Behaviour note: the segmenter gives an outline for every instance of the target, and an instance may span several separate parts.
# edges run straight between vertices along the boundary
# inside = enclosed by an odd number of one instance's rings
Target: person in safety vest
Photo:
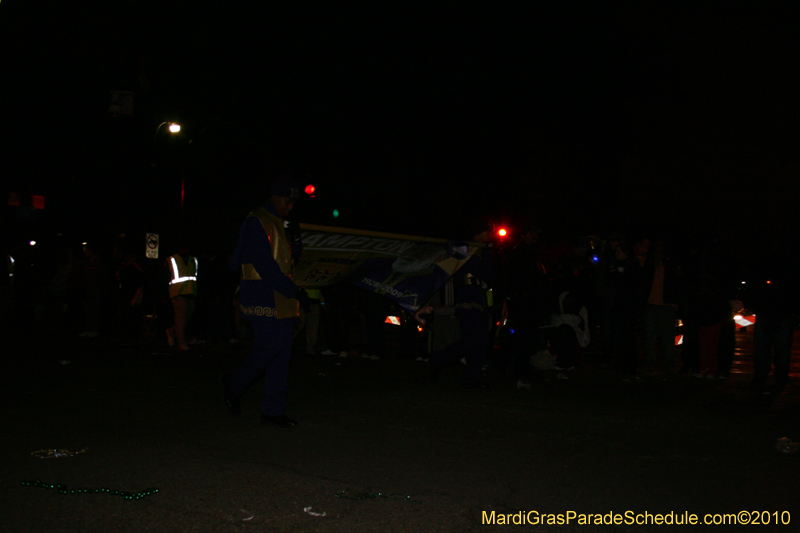
[[[292,345],[293,323],[299,315],[299,299],[306,301],[305,292],[296,285],[293,279],[293,262],[299,255],[301,247],[300,240],[287,235],[285,220],[291,212],[300,190],[291,175],[285,174],[275,179],[271,185],[269,199],[263,206],[251,211],[241,227],[237,244],[229,266],[240,274],[239,313],[251,326],[254,338],[252,347],[243,362],[223,377],[223,399],[228,410],[234,414],[241,413],[239,397],[262,372],[266,372],[265,391],[261,409],[261,422],[289,428],[298,423],[285,415],[288,384],[288,371]]]
[[[198,262],[196,258],[190,255],[188,242],[183,239],[178,247],[178,253],[167,258],[166,263],[169,281],[169,292],[174,311],[174,325],[166,330],[167,339],[170,346],[177,346],[178,350],[183,351],[189,350],[189,345],[198,345],[203,343],[193,338],[187,341],[187,328],[190,322],[195,308],[197,293],[197,282]]]

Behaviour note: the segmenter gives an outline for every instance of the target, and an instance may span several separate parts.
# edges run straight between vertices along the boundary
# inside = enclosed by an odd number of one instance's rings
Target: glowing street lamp
[[[153,141],[153,157],[154,159],[151,163],[151,167],[155,167],[155,157],[158,135],[162,127],[166,125],[168,126],[168,130],[172,135],[176,134],[180,132],[181,128],[180,124],[174,122],[168,121],[162,121],[157,127],[154,134]]]
[[[167,124],[169,132],[175,134],[180,132],[181,128],[180,124],[173,122],[169,121],[165,121],[160,123],[156,129],[154,137],[154,144],[160,129]]]
[[[156,128],[153,139],[153,160],[150,166],[152,167],[156,167],[156,148],[158,139],[158,135],[162,128],[162,127],[166,126],[171,135],[179,134],[181,130],[181,125],[175,122],[169,121],[163,121]],[[184,187],[183,177],[182,175],[181,192],[181,219],[183,215]]]

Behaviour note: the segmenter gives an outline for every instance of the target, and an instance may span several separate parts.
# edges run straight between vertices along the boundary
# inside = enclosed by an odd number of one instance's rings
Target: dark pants
[[[634,332],[634,322],[633,313],[629,311],[611,311],[609,314],[612,336],[610,340],[615,358],[615,368],[622,372],[629,374],[636,374],[638,356],[636,346]]]
[[[757,314],[757,318],[754,328],[754,372],[753,383],[762,384],[766,382],[770,372],[770,368],[774,365],[773,377],[776,385],[786,385],[789,380],[789,371],[795,321],[791,315],[772,315],[762,312]]]
[[[461,338],[442,351],[432,354],[432,365],[436,369],[455,363],[465,357],[466,367],[462,376],[462,382],[467,385],[477,383],[480,379],[483,366],[489,346],[489,314],[484,311],[458,309],[457,314]]]
[[[700,349],[700,371],[715,376],[718,372],[718,359],[721,325],[722,324],[718,323],[713,325],[705,326],[701,325],[699,333]]]
[[[723,376],[728,376],[730,372],[734,358],[736,342],[735,337],[735,323],[732,317],[722,321],[720,327],[720,335],[718,351],[718,373]]]
[[[687,372],[696,372],[700,370],[700,326],[696,315],[687,315],[683,320],[684,325],[682,329],[684,338],[681,354],[683,365],[681,370]],[[728,365],[728,370],[730,370],[731,359]]]
[[[659,340],[664,365],[668,371],[678,369],[675,342],[675,326],[677,314],[677,308],[669,305],[652,305],[648,304],[645,309],[643,318],[644,326],[644,343],[643,366],[650,370],[654,370],[656,365],[656,336]]]
[[[518,311],[511,307],[509,321],[506,329],[508,333],[503,348],[503,368],[511,367],[514,379],[526,381],[531,380],[531,356],[546,347],[546,341],[540,331],[536,317],[533,313],[527,313],[525,309]]]
[[[288,372],[291,355],[293,319],[260,318],[249,321],[254,335],[253,344],[244,361],[237,367],[232,370],[230,377],[230,385],[237,396],[241,395],[262,372],[266,372],[264,397],[262,405],[262,413],[269,416],[284,415],[286,408],[286,399],[288,388]]]
[[[602,346],[600,360],[599,362],[605,364],[611,364],[614,359],[614,348],[613,344],[614,334],[613,328],[614,328],[613,312],[610,308],[607,302],[602,302],[602,323],[601,336]]]
[[[551,342],[557,357],[558,365],[564,368],[569,368],[575,366],[579,346],[577,341],[577,337],[575,331],[570,325],[562,324],[556,328],[552,333]]]

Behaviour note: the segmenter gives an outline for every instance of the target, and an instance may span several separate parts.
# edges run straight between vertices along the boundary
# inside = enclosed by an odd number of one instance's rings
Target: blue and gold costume
[[[266,372],[265,396],[262,405],[262,414],[268,416],[279,416],[284,414],[288,387],[288,370],[291,353],[293,319],[299,315],[299,303],[294,297],[298,289],[292,278],[293,274],[292,245],[287,237],[283,221],[272,204],[268,202],[264,206],[252,211],[242,225],[230,267],[241,275],[239,314],[251,324],[254,336],[254,343],[243,363],[231,372],[229,382],[234,394],[239,397],[261,372]]]
[[[297,300],[291,299],[297,288],[293,281],[293,260],[291,246],[284,229],[283,222],[271,204],[267,204],[250,212],[240,231],[239,238],[230,266],[241,275],[239,312],[248,320],[262,318],[292,318],[299,316],[299,308]]]

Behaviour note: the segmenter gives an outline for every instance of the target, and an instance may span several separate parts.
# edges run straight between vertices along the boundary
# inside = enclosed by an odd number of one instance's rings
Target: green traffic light
[[[338,218],[339,216],[339,211],[338,209],[334,209],[332,213],[333,218]]]

